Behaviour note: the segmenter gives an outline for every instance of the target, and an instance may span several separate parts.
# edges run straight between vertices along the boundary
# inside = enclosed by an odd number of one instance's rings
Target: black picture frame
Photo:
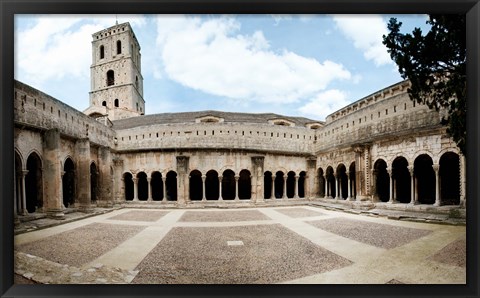
[[[393,1],[377,0],[302,0],[298,1],[290,0],[229,1],[213,0],[121,0],[117,1],[105,0],[80,0],[76,1],[58,0],[35,1],[31,0],[0,0],[0,19],[1,61],[0,88],[1,92],[0,107],[0,185],[1,195],[0,208],[2,245],[0,251],[0,289],[1,297],[158,297],[272,297],[306,297],[329,296],[336,297],[373,296],[392,297],[396,296],[419,297],[431,296],[474,297],[479,296],[478,270],[479,206],[477,201],[479,180],[478,165],[479,98],[480,93],[479,74],[480,63],[479,56],[480,5],[477,0],[397,0]],[[232,14],[257,13],[293,14],[302,13],[362,13],[402,14],[419,13],[461,13],[467,15],[467,80],[468,88],[467,139],[467,269],[467,285],[262,285],[258,286],[210,285],[58,285],[13,285],[13,181],[13,90],[14,58],[13,60],[14,14],[47,14],[125,14],[150,13],[154,14],[177,13],[213,14],[222,13]]]

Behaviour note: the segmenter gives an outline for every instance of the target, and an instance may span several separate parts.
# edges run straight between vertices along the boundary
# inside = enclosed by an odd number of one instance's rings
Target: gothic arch
[[[199,201],[203,199],[203,187],[204,187],[202,178],[202,174],[199,170],[195,169],[190,172],[189,179],[189,197],[191,201]]]
[[[418,197],[417,201],[422,204],[435,204],[435,174],[432,166],[433,164],[433,160],[431,156],[427,154],[422,154],[417,156],[414,162],[414,171],[416,179]]]
[[[166,175],[166,200],[169,201],[177,201],[177,173],[174,171],[169,171]]]
[[[28,156],[26,164],[26,169],[28,172],[25,178],[26,196],[26,209],[28,213],[32,213],[43,207],[43,171],[42,167],[43,163],[40,157],[36,152],[32,150],[32,152]]]
[[[139,171],[136,176],[137,180],[137,193],[138,199],[142,201],[146,201],[148,198],[148,183],[147,174],[143,171]]]
[[[209,170],[206,174],[205,186],[206,198],[208,200],[218,200],[219,198],[219,183],[218,172],[215,170]]]
[[[439,161],[440,169],[439,167],[440,189],[440,197],[442,205],[460,205],[460,156],[456,153],[452,151],[448,151],[443,153],[440,157]]]
[[[393,161],[391,165],[394,184],[394,197],[397,202],[403,203],[407,203],[411,202],[411,180],[410,173],[408,169],[409,163],[405,157],[398,155]]]
[[[271,171],[265,171],[264,174],[264,199],[271,199],[273,198],[273,194],[272,187],[274,184],[272,180],[272,175],[273,175]]]
[[[64,173],[62,177],[63,204],[65,208],[72,207],[75,203],[75,184],[76,180],[75,173],[75,164],[71,158],[67,157],[63,163],[63,171]]]
[[[251,199],[251,174],[249,170],[244,169],[240,171],[238,181],[238,196],[240,200],[247,200]]]
[[[128,201],[130,201],[134,199],[134,187],[133,176],[131,172],[126,172],[123,174],[124,188],[125,200]]]
[[[162,174],[158,171],[153,171],[151,174],[151,181],[150,181],[152,193],[151,196],[153,201],[160,201],[164,198],[163,191],[164,187],[163,178]]]

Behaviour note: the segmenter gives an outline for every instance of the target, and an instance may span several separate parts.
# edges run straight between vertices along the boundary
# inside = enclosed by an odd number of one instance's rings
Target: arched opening
[[[91,186],[90,184],[91,200],[92,202],[96,202],[97,198],[97,191],[98,179],[98,175],[97,168],[94,162],[92,162],[90,166],[90,178]]]
[[[114,76],[114,72],[113,70],[109,70],[108,72],[107,70],[107,86],[109,86],[114,85],[115,81]]]
[[[142,172],[139,172],[137,175],[137,183],[138,199],[144,201],[148,199],[148,182],[146,173]]]
[[[238,184],[238,195],[240,200],[249,200],[251,197],[251,175],[249,171],[244,169],[245,170],[240,171],[239,179]]]
[[[385,161],[381,159],[380,159],[375,162],[374,166],[376,179],[376,194],[374,194],[379,201],[384,202],[388,202],[389,200],[389,196],[390,192],[389,188],[390,184],[390,179],[389,175],[387,171],[387,165]]]
[[[408,168],[408,161],[403,157],[396,157],[392,164],[392,173],[394,180],[394,192],[395,200],[401,203],[409,203],[411,200],[411,181],[410,174]]]
[[[435,204],[435,174],[432,166],[433,164],[431,157],[426,154],[422,154],[415,159],[414,166],[414,170],[417,183],[418,202],[422,204]]]
[[[264,199],[269,199],[273,198],[272,191],[272,174],[270,171],[266,171],[264,174]]]
[[[134,196],[134,183],[132,178],[133,178],[132,174],[127,172],[126,174],[125,172],[123,176],[124,184],[125,201],[129,201],[133,200]]]
[[[276,171],[275,183],[274,181],[275,187],[275,198],[279,199],[283,197],[284,189],[284,173],[280,171],[278,171],[277,173]]]
[[[122,41],[118,40],[116,46],[117,44],[117,54],[121,54],[122,50],[121,49],[121,42]]]
[[[346,168],[344,164],[339,164],[337,167],[338,190],[338,199],[346,199],[348,196],[348,178],[346,172]]]
[[[325,186],[325,181],[324,172],[322,168],[319,168],[317,171],[317,177],[318,181],[317,188],[318,186],[317,193],[318,197],[326,197]]]
[[[327,197],[331,198],[335,198],[336,196],[336,191],[335,182],[334,171],[332,167],[330,166],[329,166],[326,171],[327,193]]]
[[[102,106],[107,106],[107,105],[106,101],[103,101],[102,104]]]
[[[119,107],[119,100],[117,99],[114,100],[114,105],[115,107]]]
[[[138,76],[136,76],[135,81],[135,86],[138,90],[139,88],[139,83]]]
[[[29,155],[27,162],[27,168],[28,172],[25,178],[26,196],[26,208],[28,213],[32,213],[43,206],[43,192],[42,169],[42,164],[39,156],[34,152]]]
[[[169,171],[166,176],[166,192],[167,200],[170,201],[177,201],[177,173],[173,171]]]
[[[236,189],[235,173],[231,170],[228,169],[223,172],[222,183],[222,198],[225,200],[231,200],[235,199],[235,187]]]
[[[305,183],[306,173],[305,171],[301,171],[298,180],[298,196],[301,198],[305,198]]]
[[[355,162],[352,162],[349,167],[349,173],[350,183],[349,185],[351,194],[350,192],[350,194],[352,199],[355,200],[356,198],[356,175],[355,166]]]
[[[190,172],[189,188],[190,186],[189,194],[190,200],[193,201],[198,201],[202,200],[203,196],[203,185],[202,176],[201,172],[197,170],[194,170]]]
[[[441,201],[441,205],[456,205],[460,204],[460,162],[459,155],[455,153],[451,152],[446,152],[441,156],[439,164],[440,164],[439,173],[440,179]]]
[[[104,58],[105,50],[104,52],[104,47],[102,44],[99,49],[100,55],[100,59],[103,59]]]
[[[219,183],[218,174],[215,170],[211,170],[207,172],[206,177],[205,185],[206,195],[206,199],[209,200],[218,200],[219,198]]]
[[[22,198],[22,161],[20,156],[16,150],[15,153],[15,186],[15,194],[14,192],[15,200],[15,209],[19,214],[22,210],[21,206]]]
[[[286,181],[287,187],[286,191],[287,198],[292,198],[294,197],[295,187],[295,172],[291,171],[287,173],[287,183]]]
[[[74,205],[75,201],[75,180],[74,165],[73,161],[69,158],[67,158],[64,164],[64,168],[63,169],[64,173],[62,179],[63,204],[65,208],[71,207]]]
[[[151,183],[152,196],[152,200],[157,201],[161,201],[163,198],[163,185],[162,176],[160,172],[156,171],[152,173],[150,184]]]

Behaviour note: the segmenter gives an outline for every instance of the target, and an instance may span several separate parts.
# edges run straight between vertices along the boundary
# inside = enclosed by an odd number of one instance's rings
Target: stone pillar
[[[441,205],[440,186],[439,175],[439,171],[440,165],[439,164],[435,164],[431,166],[433,167],[435,174],[435,180],[436,184],[435,193],[435,201],[434,206],[439,206]]]
[[[297,175],[293,177],[295,178],[294,182],[294,197],[292,198],[297,199],[299,198],[298,195],[298,182],[299,176]]]
[[[410,172],[411,182],[411,199],[410,204],[413,205],[415,204],[415,195],[414,178],[414,167],[412,166],[408,166],[409,174]]]
[[[372,171],[372,185],[371,189],[372,197],[372,202],[378,202],[378,195],[376,186],[377,180],[377,172],[374,168]]]
[[[115,204],[119,204],[124,201],[125,201],[125,193],[122,193],[122,186],[124,186],[123,171],[123,160],[116,158],[112,160],[112,161],[114,165],[114,176],[113,183],[115,192],[114,203]]]
[[[370,177],[369,173],[370,165],[370,153],[368,145],[362,144],[364,145],[356,145],[352,148],[355,153],[355,166],[356,196],[356,200],[361,201],[370,200]]]
[[[327,179],[327,175],[325,175],[327,174],[323,175],[324,179],[324,187],[325,191],[324,194],[324,198],[328,198],[329,196],[328,189],[329,191],[328,187],[329,188],[328,184],[329,184]]]
[[[98,167],[99,175],[99,180],[98,191],[99,195],[97,201],[97,206],[108,207],[112,207],[114,199],[113,194],[113,186],[112,181],[113,175],[111,167],[112,163],[112,159],[111,155],[110,148],[102,146],[98,150],[98,157],[99,169]]]
[[[251,156],[251,174],[253,179],[251,179],[251,197],[252,201],[260,203],[264,201],[264,179],[262,179],[264,172],[264,162],[265,156]],[[273,178],[273,173],[272,176]]]
[[[390,195],[388,203],[392,203],[394,202],[393,199],[393,179],[392,170],[388,168],[387,169],[387,173],[389,174],[390,180]]]
[[[396,180],[396,179],[397,178],[393,177],[393,198],[394,202],[397,202],[397,194],[396,183],[397,185]]]
[[[147,201],[151,201],[153,200],[152,197],[152,192],[151,177],[147,177],[148,189],[148,194]]]
[[[28,173],[28,170],[22,170],[21,175],[21,209],[20,211],[22,215],[26,215],[28,214],[26,206],[26,193],[25,182],[25,178]]]
[[[44,188],[44,207],[48,217],[60,219],[64,219],[63,206],[62,184],[61,173],[61,165],[59,153],[60,149],[60,134],[59,129],[56,128],[45,131],[44,135],[44,140],[43,144],[44,148],[44,168],[43,174]]]
[[[415,183],[414,192],[414,204],[417,204],[418,202],[418,180],[416,176],[414,179]]]
[[[459,154],[459,168],[460,174],[459,172],[460,182],[460,202],[459,206],[466,207],[466,174],[465,157],[463,154]]]
[[[240,177],[236,175],[234,176],[235,182],[235,196],[234,200],[238,201],[239,200],[238,193],[238,182]]]
[[[275,185],[275,177],[272,173],[272,179],[271,190],[271,194],[270,199],[275,199],[275,191],[274,193],[275,189],[274,187]]]
[[[353,200],[351,193],[352,193],[351,191],[351,187],[350,172],[347,172],[347,186],[348,184],[347,190],[348,188],[347,200]]]
[[[138,196],[138,179],[136,177],[132,177],[132,179],[134,183],[134,196],[133,201],[139,201]]]
[[[307,159],[307,171],[305,176],[304,185],[304,198],[306,198],[310,200],[318,196],[318,178],[316,174],[316,164],[317,160],[315,156],[313,156]]]
[[[90,143],[88,138],[83,138],[76,141],[77,165],[77,170],[78,176],[76,177],[77,185],[76,189],[77,191],[77,196],[79,205],[79,209],[83,212],[92,212],[91,201],[91,197],[90,162],[91,158],[90,153]]]
[[[339,195],[338,188],[338,184],[339,176],[336,174],[334,174],[335,180],[335,199],[338,199]]]
[[[222,200],[223,200],[222,191],[222,184],[223,176],[218,176],[219,184],[219,198],[217,199]]]
[[[166,176],[162,175],[163,191],[163,198],[162,202],[167,202],[167,193],[166,189],[167,190],[166,180]]]
[[[189,186],[188,171],[189,157],[187,156],[178,156],[176,157],[177,165],[177,200],[178,204],[182,205],[186,204],[187,198],[188,198]]]
[[[206,186],[205,181],[206,183],[206,175],[203,175],[201,176],[202,180],[202,201],[206,201]]]
[[[340,199],[343,199],[342,188],[342,180],[341,176],[338,176],[338,196],[336,196]]]
[[[284,175],[283,178],[284,182],[283,180],[284,184],[283,182],[283,188],[282,199],[287,199],[287,175]]]

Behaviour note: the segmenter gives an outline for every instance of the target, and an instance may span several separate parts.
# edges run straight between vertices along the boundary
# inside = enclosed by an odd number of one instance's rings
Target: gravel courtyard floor
[[[465,226],[454,226],[392,220],[346,213],[310,206],[293,206],[237,209],[188,210],[174,209],[161,211],[129,208],[122,209],[49,228],[21,234],[15,236],[15,284],[40,283],[47,280],[53,283],[124,283],[147,284],[264,284],[276,283],[353,284],[466,284],[466,249]]]

